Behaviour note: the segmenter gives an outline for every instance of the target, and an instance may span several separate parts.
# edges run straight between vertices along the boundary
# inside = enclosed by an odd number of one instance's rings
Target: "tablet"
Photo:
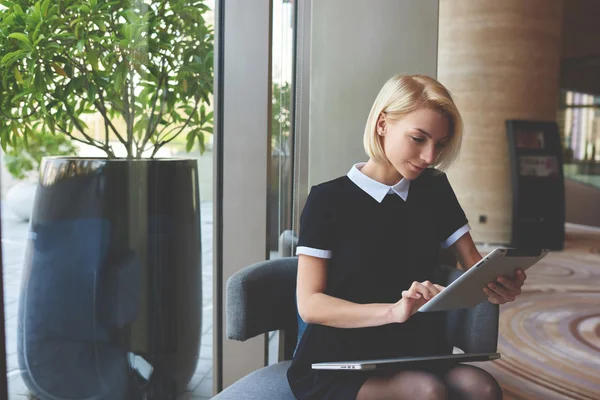
[[[372,370],[379,369],[402,368],[425,366],[433,364],[454,364],[464,362],[479,362],[496,360],[500,358],[500,353],[476,353],[466,354],[455,354],[435,356],[415,357],[408,357],[381,359],[354,361],[332,362],[312,363],[312,369],[331,370]]]
[[[497,248],[487,255],[432,299],[419,308],[419,312],[443,311],[447,310],[473,307],[482,302],[487,300],[487,295],[482,291],[488,284],[502,275],[513,277],[515,269],[520,268],[524,271],[534,265],[549,253],[549,249],[517,249]]]

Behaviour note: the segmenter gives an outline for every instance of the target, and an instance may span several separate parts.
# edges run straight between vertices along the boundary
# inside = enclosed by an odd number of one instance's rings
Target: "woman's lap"
[[[304,396],[299,397],[300,400],[308,399],[331,400],[343,400],[356,399],[358,394],[365,383],[371,378],[382,380],[383,379],[390,378],[403,372],[417,373],[421,372],[425,376],[435,377],[443,384],[446,378],[455,367],[467,368],[487,374],[484,370],[478,367],[467,364],[455,364],[451,365],[441,365],[433,368],[429,367],[387,371],[370,372],[348,371],[321,371],[322,374],[314,390]],[[406,374],[415,376],[419,374]]]

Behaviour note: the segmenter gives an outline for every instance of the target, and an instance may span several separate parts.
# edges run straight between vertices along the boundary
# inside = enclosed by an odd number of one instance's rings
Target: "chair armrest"
[[[295,293],[297,266],[297,258],[293,257],[260,262],[244,268],[233,275],[228,279],[226,287],[226,327],[227,337],[234,340],[243,341],[263,333],[278,330],[296,331],[296,316]]]
[[[452,345],[461,349],[466,353],[485,353],[497,351],[499,320],[499,306],[486,301],[473,308],[447,311],[447,337]],[[442,267],[448,270],[447,285],[458,278],[463,272],[455,268]]]

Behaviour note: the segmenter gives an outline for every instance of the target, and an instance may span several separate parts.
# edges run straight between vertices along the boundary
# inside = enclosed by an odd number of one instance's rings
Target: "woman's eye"
[[[446,144],[444,143],[437,143],[436,146],[438,149],[442,149],[444,148]]]
[[[420,137],[414,137],[413,135],[412,140],[418,143],[422,143],[425,142],[425,139]]]

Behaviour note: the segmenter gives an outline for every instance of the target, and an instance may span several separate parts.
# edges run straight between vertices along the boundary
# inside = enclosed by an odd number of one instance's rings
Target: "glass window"
[[[272,63],[271,148],[269,179],[269,194],[267,206],[268,214],[268,242],[270,259],[292,255],[291,240],[293,236],[292,215],[293,196],[294,142],[294,102],[295,18],[295,3],[289,0],[273,0]],[[269,343],[268,352],[269,365],[278,361],[278,332],[271,332],[268,336]]]
[[[565,150],[565,164],[564,168],[565,176],[578,181],[595,186],[600,188],[600,96],[564,90],[561,94],[561,107],[558,118]]]
[[[67,0],[58,2],[45,0],[0,7],[0,109],[2,236],[8,385],[10,398],[91,398],[111,400],[162,399],[190,392],[197,398],[212,398],[213,232],[213,101],[214,0],[108,2],[104,0]]]

